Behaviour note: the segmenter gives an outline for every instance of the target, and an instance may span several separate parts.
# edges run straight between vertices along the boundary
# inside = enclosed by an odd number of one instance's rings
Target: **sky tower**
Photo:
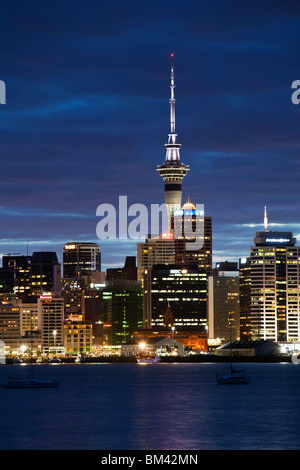
[[[165,144],[166,152],[165,162],[157,167],[157,170],[164,180],[165,200],[168,215],[169,225],[169,230],[171,227],[171,222],[172,216],[175,210],[181,210],[182,192],[182,181],[189,168],[180,161],[180,149],[181,145],[177,141],[177,135],[175,132],[175,102],[174,91],[175,87],[174,78],[174,55],[172,52],[171,57],[171,83],[170,87],[171,91],[170,106],[170,119],[171,131],[168,137],[168,143]]]

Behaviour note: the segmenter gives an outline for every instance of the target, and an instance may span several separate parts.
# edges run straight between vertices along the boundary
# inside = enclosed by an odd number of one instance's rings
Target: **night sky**
[[[183,200],[204,204],[206,215],[213,218],[213,260],[234,260],[249,255],[255,232],[263,229],[263,211],[267,205],[270,230],[291,230],[300,241],[300,107],[292,103],[292,81],[300,79],[300,6],[298,1],[191,1],[57,0],[17,1],[2,2],[0,14],[1,54],[0,79],[6,83],[6,105],[0,105],[1,140],[0,233],[1,253],[17,252],[24,254],[36,251],[56,251],[60,259],[64,243],[72,241],[99,242],[102,252],[103,270],[111,266],[123,266],[126,255],[136,255],[136,240],[102,242],[96,237],[96,208],[103,203],[118,205],[119,195],[128,195],[128,204],[139,203],[147,205],[164,202],[163,181],[155,169],[165,158],[165,143],[169,134],[170,52],[175,54],[176,131],[181,145],[181,160],[191,168],[183,183]]]

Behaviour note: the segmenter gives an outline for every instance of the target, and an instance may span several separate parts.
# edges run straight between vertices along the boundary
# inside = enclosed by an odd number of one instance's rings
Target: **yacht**
[[[216,378],[218,384],[248,384],[249,380],[245,375],[243,370],[234,370],[231,364],[230,369],[230,373],[226,375],[221,376],[217,375]]]

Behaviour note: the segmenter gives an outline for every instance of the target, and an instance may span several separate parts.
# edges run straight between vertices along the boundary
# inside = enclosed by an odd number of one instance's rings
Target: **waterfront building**
[[[93,325],[79,320],[75,320],[69,319],[64,324],[64,346],[66,355],[75,355],[88,354],[92,352],[93,340]]]
[[[8,356],[12,354],[18,354],[21,345],[20,324],[20,309],[18,304],[11,302],[4,302],[0,302],[0,340],[4,342],[5,348],[5,354]]]
[[[61,297],[54,297],[50,295],[39,296],[38,303],[38,328],[41,332],[42,350],[45,354],[51,353],[58,354],[64,352],[64,299]]]
[[[183,344],[186,352],[194,351],[193,353],[207,352],[208,348],[207,334],[198,328],[188,327],[185,330],[181,328],[177,330],[174,326],[172,327],[166,326],[168,327],[161,327],[158,329],[139,329],[133,333],[133,339],[138,344],[146,341],[150,338],[163,338],[167,337],[172,338],[177,341]],[[169,306],[167,309],[167,314],[170,318]]]
[[[161,337],[157,336],[155,337],[146,337],[142,339],[134,338],[125,344],[121,345],[121,355],[126,357],[143,355],[158,356],[178,356],[182,357],[187,355],[187,352],[185,348],[183,343],[173,338],[167,337]]]

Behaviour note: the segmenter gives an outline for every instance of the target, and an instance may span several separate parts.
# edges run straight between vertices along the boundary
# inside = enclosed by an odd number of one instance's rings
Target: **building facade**
[[[64,352],[64,299],[62,298],[53,297],[50,295],[40,296],[38,300],[38,328],[41,332],[42,350],[45,354],[51,353],[58,354]]]
[[[297,341],[300,336],[300,305],[299,278],[300,248],[295,246],[296,240],[291,232],[278,232],[265,230],[256,234],[255,246],[251,247],[250,266],[251,292],[251,338],[278,341]]]
[[[81,242],[70,242],[65,244],[63,252],[63,278],[77,278],[80,271],[81,277],[91,277],[92,273],[101,271],[101,254],[99,245],[95,243]]]
[[[178,329],[197,328],[203,329],[207,326],[206,311],[207,290],[206,281],[206,273],[199,270],[198,266],[186,265],[156,265],[144,272],[144,308],[143,327],[146,329],[153,328],[154,330],[168,326]],[[171,314],[167,315],[168,307],[170,307]]]
[[[214,275],[209,277],[208,290],[209,305],[208,312],[209,340],[214,340],[218,339],[222,341],[235,340],[240,340],[240,312],[239,289],[239,275],[237,263],[228,263],[219,263],[214,271]]]

